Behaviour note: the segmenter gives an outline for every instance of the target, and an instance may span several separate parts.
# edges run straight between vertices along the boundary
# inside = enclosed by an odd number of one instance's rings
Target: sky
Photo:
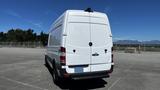
[[[35,32],[39,33],[42,31],[48,33],[48,31],[51,25],[65,10],[72,9],[84,10],[88,7],[90,7],[95,11],[102,12],[107,14],[109,18],[112,32],[114,41],[115,40],[127,40],[125,39],[134,40],[160,40],[160,0],[0,0],[0,32],[6,32],[10,29],[15,28],[27,29],[32,28]]]

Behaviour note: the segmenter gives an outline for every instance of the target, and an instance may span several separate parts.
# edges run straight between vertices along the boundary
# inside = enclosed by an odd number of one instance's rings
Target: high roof
[[[106,14],[104,13],[93,11],[94,12],[89,12],[82,10],[67,10],[66,13],[68,13],[70,15],[76,15],[89,16],[89,15],[94,17],[106,17]],[[90,13],[91,14],[89,14],[89,13]]]

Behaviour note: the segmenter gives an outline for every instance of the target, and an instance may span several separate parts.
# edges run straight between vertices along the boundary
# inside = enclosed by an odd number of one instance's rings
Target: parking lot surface
[[[44,57],[45,49],[29,48],[0,48],[0,90],[59,90],[63,89],[76,90],[85,90],[89,89],[104,90],[159,90],[160,88],[160,51],[159,53],[151,52],[143,52],[140,54],[134,54],[115,52],[114,54],[114,58],[115,66],[114,71],[111,75],[110,78],[100,79],[78,80],[72,80],[67,82],[62,85],[55,85],[52,80],[52,77],[47,68],[45,67],[44,62]]]

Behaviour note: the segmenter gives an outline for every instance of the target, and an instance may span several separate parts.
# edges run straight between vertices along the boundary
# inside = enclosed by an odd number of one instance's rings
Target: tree
[[[3,34],[4,36],[3,32],[0,32],[0,41],[3,41],[3,36],[4,38]]]
[[[34,33],[34,30],[30,29],[25,30],[17,28],[18,29],[11,29],[7,31],[9,32],[6,33],[0,32],[0,42],[6,42],[4,41],[13,42],[40,42],[44,45],[46,45],[48,38],[48,34],[46,34],[42,31],[39,36],[38,34],[37,36],[37,33]]]
[[[7,41],[15,41],[16,39],[14,31],[14,29],[12,29],[8,31],[7,34]]]
[[[48,34],[43,33],[43,31],[41,31],[40,35],[40,39],[44,47],[45,46],[46,46],[48,38]]]

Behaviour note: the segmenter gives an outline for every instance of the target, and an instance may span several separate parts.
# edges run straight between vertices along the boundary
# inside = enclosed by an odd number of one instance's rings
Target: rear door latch
[[[89,42],[89,46],[91,47],[93,45],[92,42]]]
[[[94,53],[94,54],[91,55],[93,56],[99,56],[99,54],[98,53]]]

